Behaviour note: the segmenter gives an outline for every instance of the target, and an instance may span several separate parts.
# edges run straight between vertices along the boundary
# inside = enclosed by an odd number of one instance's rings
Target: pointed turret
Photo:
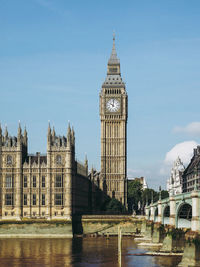
[[[53,125],[52,136],[52,140],[53,144],[55,141],[56,132],[55,131],[55,127]]]
[[[50,122],[48,122],[48,128],[47,141],[47,147],[50,147],[51,145],[51,129]]]
[[[107,75],[106,79],[103,84],[103,87],[109,87],[115,85],[115,86],[119,85],[121,88],[121,86],[125,86],[123,81],[121,77],[120,66],[120,60],[118,59],[116,50],[115,45],[115,33],[113,36],[113,42],[112,51],[110,57],[108,61],[107,68]]]
[[[88,162],[87,155],[85,152],[85,166],[88,166]]]
[[[72,144],[75,145],[75,134],[73,126],[72,127],[71,136],[72,140]]]
[[[6,140],[8,138],[8,134],[7,125],[5,125],[5,129],[4,136]]]
[[[88,176],[88,163],[87,154],[85,152],[85,163],[84,163],[86,170],[86,176]]]
[[[17,142],[17,146],[19,146],[19,148],[22,144],[22,131],[20,121],[19,122],[18,129]]]
[[[27,145],[27,140],[28,140],[26,127],[25,125],[23,137],[24,145],[28,146]]]
[[[48,136],[52,135],[51,134],[51,132],[50,121],[48,123]]]
[[[21,128],[21,124],[19,120],[18,131],[18,139],[20,137],[21,138],[22,131]]]
[[[120,64],[120,60],[118,59],[116,50],[115,45],[115,33],[113,33],[113,42],[112,51],[110,57],[108,61],[108,64],[112,65],[113,64]]]
[[[108,61],[108,65],[107,74],[110,75],[120,75],[120,60],[118,59],[116,50],[115,45],[115,34],[113,34],[113,42],[112,51],[110,57]]]
[[[55,137],[56,133],[55,132],[55,127],[53,126],[52,136]]]
[[[71,130],[70,123],[68,124],[67,137],[67,141],[70,145],[71,143]]]

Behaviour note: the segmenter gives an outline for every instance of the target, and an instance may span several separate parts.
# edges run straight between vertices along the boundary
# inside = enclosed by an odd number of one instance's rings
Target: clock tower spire
[[[124,82],[121,77],[120,66],[120,61],[117,56],[115,45],[115,35],[113,35],[113,45],[111,54],[107,66],[107,75],[100,92],[100,109],[101,131],[101,189],[108,195],[117,199],[125,206],[127,206],[127,115],[128,117],[127,108],[127,95]]]

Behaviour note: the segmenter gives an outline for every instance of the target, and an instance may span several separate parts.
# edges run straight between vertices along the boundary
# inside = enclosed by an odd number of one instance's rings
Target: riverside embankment
[[[141,232],[142,226],[142,222],[144,221],[144,217],[142,216],[135,217],[124,215],[85,215],[80,218],[74,218],[73,225],[74,225],[73,229],[75,234],[92,235],[118,235],[118,228],[120,227],[123,235],[131,235],[135,233]]]
[[[86,215],[84,216],[75,216],[72,221],[60,220],[51,220],[29,219],[18,221],[14,221],[4,220],[0,221],[0,238],[55,238],[70,238],[76,235],[98,235],[118,235],[118,227],[120,226],[123,235],[131,235],[134,233],[141,231],[142,223],[145,217],[139,217],[133,218],[132,216],[122,215]]]

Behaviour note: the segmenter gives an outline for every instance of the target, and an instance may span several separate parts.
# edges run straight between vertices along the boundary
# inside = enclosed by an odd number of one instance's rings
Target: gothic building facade
[[[75,159],[75,134],[73,129],[69,125],[66,136],[56,136],[55,129],[48,126],[47,143],[47,151],[45,155],[38,153],[32,155],[28,153],[28,140],[26,128],[23,132],[19,123],[17,136],[10,136],[6,127],[4,135],[0,125],[0,219],[42,218],[49,219],[64,219],[71,220],[74,214],[81,214],[93,211],[100,207],[105,195],[116,198],[127,208],[127,116],[128,118],[127,95],[125,85],[121,77],[120,66],[120,62],[117,56],[115,46],[115,38],[114,36],[112,52],[107,67],[107,76],[102,86],[100,94],[101,143],[101,171],[97,172],[92,169],[90,175],[88,175],[88,163],[86,158],[84,165]]]
[[[184,172],[182,177],[183,183],[183,193],[193,191],[195,187],[199,190],[200,188],[200,146],[196,146],[198,147],[194,149],[194,152],[193,157],[192,157],[190,162]]]
[[[73,214],[78,214],[89,211],[90,207],[91,199],[89,199],[91,185],[88,176],[88,163],[86,158],[84,165],[75,160],[75,135],[74,130],[69,127],[66,136],[57,136],[55,132],[54,128],[48,127],[47,144],[47,153],[44,155],[37,153],[33,155],[28,154],[28,138],[26,128],[23,134],[19,124],[17,137],[10,137],[6,127],[4,136],[0,126],[0,219],[7,219],[36,218],[59,219],[64,219],[71,220]]]
[[[125,206],[127,206],[127,121],[128,113],[127,100],[128,98],[124,82],[121,77],[120,64],[120,60],[118,59],[115,47],[115,35],[113,41],[112,53],[108,61],[106,78],[102,86],[100,94],[100,109],[101,131],[101,164],[100,187],[106,194],[117,199]]]
[[[170,177],[167,181],[167,191],[168,191],[170,196],[180,194],[184,191],[183,190],[182,176],[185,169],[185,168],[180,158],[179,156],[173,164],[173,166],[171,170],[171,173]]]

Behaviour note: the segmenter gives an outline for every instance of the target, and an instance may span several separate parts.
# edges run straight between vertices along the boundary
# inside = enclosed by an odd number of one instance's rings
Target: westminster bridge
[[[196,185],[194,190],[188,193],[184,193],[176,195],[173,195],[168,198],[162,199],[161,200],[161,196],[158,201],[153,204],[153,200],[150,205],[146,206],[145,211],[146,219],[152,221],[173,226],[176,228],[191,228],[192,231],[200,231],[200,222],[199,224],[200,212],[199,208],[200,206],[200,190],[196,190]]]

